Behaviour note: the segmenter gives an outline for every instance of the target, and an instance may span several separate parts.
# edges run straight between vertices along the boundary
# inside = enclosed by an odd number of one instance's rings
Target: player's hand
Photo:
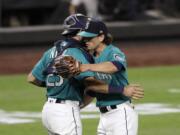
[[[126,96],[131,98],[132,99],[136,100],[140,99],[144,97],[144,91],[142,87],[138,84],[131,84],[129,85],[124,88],[123,94]]]

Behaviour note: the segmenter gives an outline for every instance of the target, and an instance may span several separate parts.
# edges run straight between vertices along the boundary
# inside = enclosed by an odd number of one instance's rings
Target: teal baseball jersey
[[[44,53],[43,57],[40,60],[35,66],[32,71],[32,73],[38,80],[46,82],[47,92],[47,97],[56,98],[60,99],[65,100],[82,101],[82,99],[84,91],[83,83],[81,82],[84,78],[92,76],[94,76],[94,73],[92,72],[84,72],[78,75],[73,78],[69,79],[65,79],[58,75],[52,74],[50,74],[44,75],[43,72],[51,62],[57,54],[57,51],[55,46]],[[62,55],[69,55],[73,57],[82,63],[85,64],[89,63],[87,59],[85,57],[80,49],[76,48],[69,48],[65,50]]]
[[[95,63],[99,63],[111,61],[113,62],[114,61],[117,63],[121,64],[122,66],[121,70],[115,73],[111,74],[107,74],[103,73],[95,72],[95,78],[99,80],[103,81],[112,86],[120,86],[118,85],[124,86],[128,85],[127,67],[126,59],[124,53],[118,48],[112,45],[108,45],[101,53],[100,56],[93,58],[95,59]],[[128,100],[129,100],[129,98],[121,94],[103,94],[97,93],[96,96],[97,102],[97,106],[106,106],[119,104],[124,102]]]

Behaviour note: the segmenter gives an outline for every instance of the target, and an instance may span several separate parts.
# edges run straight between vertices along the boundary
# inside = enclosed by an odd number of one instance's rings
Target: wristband
[[[110,87],[108,89],[109,93],[118,93],[122,94],[124,90],[124,86],[120,85],[122,86],[113,86],[109,85],[108,87]]]

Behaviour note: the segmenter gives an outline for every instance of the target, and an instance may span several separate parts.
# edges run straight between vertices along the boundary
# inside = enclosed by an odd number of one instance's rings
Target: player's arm
[[[41,81],[36,78],[32,73],[33,72],[30,72],[27,77],[27,81],[30,83],[40,87],[46,87],[46,85],[44,81]]]
[[[86,87],[86,91],[92,91],[100,93],[106,93],[104,94],[110,93],[108,89],[108,84],[106,84],[103,82],[99,80],[94,79],[94,77],[87,77],[86,79],[85,77],[84,83]]]
[[[101,93],[107,94],[110,93],[122,94],[133,99],[139,99],[144,97],[144,92],[143,88],[139,85],[137,84],[133,84],[126,86],[113,86],[106,84],[101,81],[97,80],[92,77],[89,77],[85,79],[85,84],[86,88],[85,91],[91,91]]]
[[[80,71],[83,72],[87,71],[100,72],[107,73],[111,74],[119,71],[126,70],[126,59],[124,54],[119,52],[118,50],[115,51],[111,50],[114,51],[109,54],[108,55],[108,61],[100,63],[92,64],[84,64],[80,65]]]
[[[92,64],[81,64],[80,67],[80,71],[83,72],[90,71],[97,72],[110,73],[114,73],[118,71],[122,68],[122,65],[120,64],[116,65],[114,63],[116,62],[102,62],[104,63]]]
[[[36,64],[32,70],[28,75],[27,77],[27,81],[30,83],[40,87],[46,87],[45,78],[45,77],[42,71],[44,71],[46,63],[45,64],[46,60],[47,54],[49,51],[45,52],[43,56]]]

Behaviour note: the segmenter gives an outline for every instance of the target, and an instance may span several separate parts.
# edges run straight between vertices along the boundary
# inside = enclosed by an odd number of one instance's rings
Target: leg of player
[[[56,103],[49,102],[47,101],[43,108],[42,113],[42,118],[43,124],[48,130],[50,134],[53,133],[52,135],[57,135],[55,134],[63,135],[67,135],[65,134],[72,135],[82,135],[82,126],[81,122],[79,109],[79,105],[67,100],[63,103],[58,104]],[[61,122],[61,123],[59,122],[60,120]]]
[[[98,127],[98,135],[133,135],[137,135],[138,123],[138,116],[136,112],[134,110],[130,105],[130,103],[122,103],[124,104],[117,105],[117,109],[115,109],[105,113],[101,113],[100,115],[100,119]]]

